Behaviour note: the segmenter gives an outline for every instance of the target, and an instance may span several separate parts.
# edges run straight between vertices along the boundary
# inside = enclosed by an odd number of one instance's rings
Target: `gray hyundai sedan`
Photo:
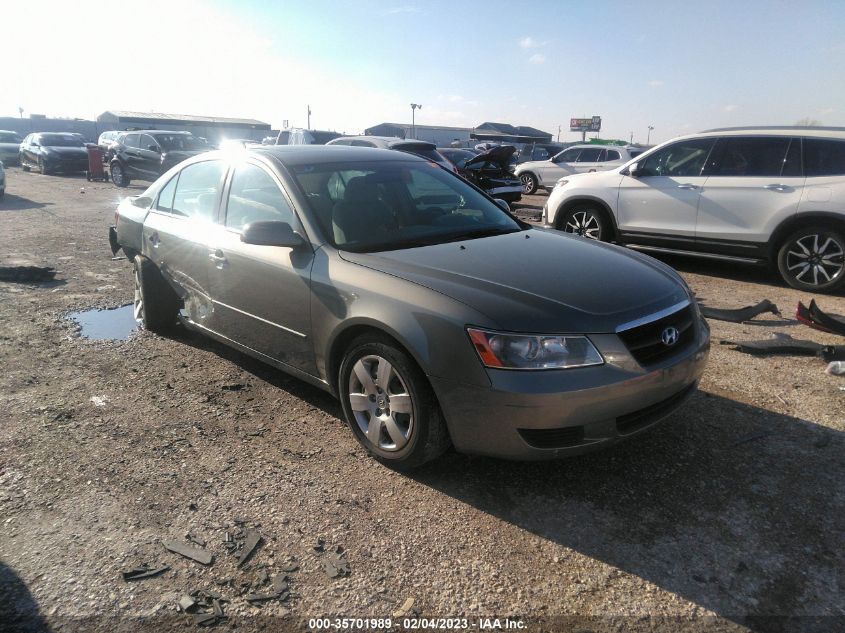
[[[696,388],[708,357],[709,331],[687,286],[671,268],[649,257],[611,245],[524,224],[468,182],[426,160],[396,151],[354,147],[284,146],[205,153],[173,167],[141,195],[121,202],[109,238],[114,253],[120,248],[134,264],[136,317],[147,330],[161,331],[180,323],[338,396],[351,432],[375,459],[396,468],[412,468],[438,456],[452,444],[458,451],[516,459],[552,458],[595,450],[647,429],[676,409]]]

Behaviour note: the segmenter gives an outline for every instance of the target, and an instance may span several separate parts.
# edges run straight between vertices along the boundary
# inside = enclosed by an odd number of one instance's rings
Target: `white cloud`
[[[532,48],[538,46],[534,39],[529,36],[527,36],[519,40],[519,46],[523,48]]]
[[[723,106],[722,110],[725,112],[730,112],[735,111],[738,107],[739,106],[732,104],[727,105]]]
[[[546,58],[543,54],[537,53],[529,57],[528,61],[533,64],[542,64],[546,62]]]
[[[657,87],[665,85],[663,80],[652,80],[647,83],[651,87]]]
[[[391,8],[385,11],[385,15],[406,14],[422,13],[422,10],[420,8],[408,5],[404,5]]]
[[[828,115],[833,113],[836,112],[836,108],[828,107],[826,108],[819,109],[818,108],[817,113],[821,115]]]

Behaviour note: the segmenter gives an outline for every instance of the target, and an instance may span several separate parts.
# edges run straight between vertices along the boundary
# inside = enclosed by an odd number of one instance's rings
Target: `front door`
[[[581,148],[570,148],[558,154],[542,164],[538,169],[541,186],[553,187],[557,181],[561,178],[574,173],[573,166],[581,151]]]
[[[161,152],[159,146],[152,136],[143,133],[140,137],[138,152],[138,171],[142,173],[144,177],[150,180],[156,180],[160,174],[161,162]]]
[[[637,177],[623,176],[618,193],[618,225],[624,242],[693,248],[700,193],[708,177],[702,175],[705,164],[714,144],[714,139],[699,138],[675,142],[639,161]]]
[[[299,248],[245,244],[240,239],[242,228],[255,221],[281,221],[289,223],[296,232],[304,233],[291,204],[280,183],[266,167],[256,162],[245,162],[236,166],[230,181],[222,224],[206,255],[213,262],[210,271],[214,312],[211,327],[217,332],[260,353],[311,374],[316,374],[310,323],[310,273],[314,255],[309,244]]]
[[[606,153],[604,149],[600,147],[586,148],[582,149],[574,166],[576,173],[584,173],[598,171],[602,165],[602,155]]]

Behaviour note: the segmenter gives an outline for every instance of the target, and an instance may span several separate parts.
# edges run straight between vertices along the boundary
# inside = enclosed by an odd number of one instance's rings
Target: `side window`
[[[375,147],[375,145],[371,142],[359,140],[353,140],[351,143],[352,146],[367,147]]]
[[[574,148],[565,151],[559,154],[553,159],[555,163],[565,163],[576,162],[577,159],[582,150],[579,148]]]
[[[283,221],[295,226],[295,215],[275,180],[263,169],[255,165],[245,164],[236,168],[230,186],[225,224],[229,228],[240,230],[249,223],[260,221]]]
[[[699,176],[714,142],[714,139],[690,139],[675,143],[656,152],[644,159],[640,166],[642,176],[687,177]]]
[[[158,145],[154,138],[149,135],[141,135],[140,138],[139,147],[144,150],[158,151]],[[156,149],[154,150],[150,150],[151,147]]]
[[[157,210],[168,212],[173,212],[173,200],[178,178],[178,174],[171,178],[171,179],[160,192],[156,206]]]
[[[790,137],[738,137],[720,140],[716,153],[717,157],[715,163],[709,171],[714,175],[724,176],[755,177],[776,177],[781,175],[790,141]]]
[[[128,134],[124,139],[124,145],[128,147],[137,148],[139,141],[139,134]]]
[[[549,160],[549,155],[548,151],[544,148],[538,148],[534,150],[532,158],[534,160]]]
[[[804,169],[805,175],[809,177],[840,175],[845,175],[845,141],[814,139],[803,138]]]
[[[225,170],[224,162],[219,161],[207,161],[191,164],[180,171],[171,211],[176,214],[199,219],[205,221],[212,221],[217,200],[219,196],[222,176]]]
[[[598,162],[601,154],[604,150],[597,148],[584,148],[578,156],[577,163],[594,162]]]
[[[792,138],[783,165],[781,176],[790,177],[801,177],[803,173],[801,145],[802,142],[800,138]]]
[[[608,161],[615,161],[620,160],[621,157],[619,152],[615,150],[607,150],[607,154],[605,160]]]

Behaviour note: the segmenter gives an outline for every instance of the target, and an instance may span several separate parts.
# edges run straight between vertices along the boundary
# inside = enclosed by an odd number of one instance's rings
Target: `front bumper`
[[[118,241],[116,230],[116,227],[112,225],[109,228],[108,237],[111,251],[114,257],[117,253],[121,248],[122,248]]]
[[[683,350],[651,371],[645,371],[631,358],[621,340],[615,335],[590,336],[605,358],[605,365],[570,370],[532,371],[488,370],[492,385],[488,388],[432,377],[431,381],[445,415],[454,446],[460,452],[523,460],[548,459],[579,454],[605,447],[652,427],[677,409],[695,390],[706,365],[709,352],[709,331],[704,323],[697,327],[696,339]]]
[[[85,158],[48,158],[45,162],[47,168],[53,171],[68,173],[75,172],[83,172],[88,170],[88,160],[86,156]]]

